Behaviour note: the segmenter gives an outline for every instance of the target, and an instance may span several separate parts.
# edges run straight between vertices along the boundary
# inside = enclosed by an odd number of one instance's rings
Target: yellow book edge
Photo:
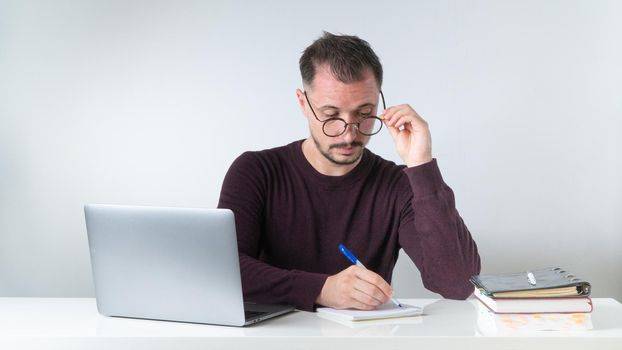
[[[570,297],[579,296],[576,286],[570,286],[568,287],[551,288],[543,289],[528,290],[516,291],[500,292],[492,293],[492,296],[498,298],[523,298],[532,297],[536,298],[541,297],[541,298],[562,297]]]

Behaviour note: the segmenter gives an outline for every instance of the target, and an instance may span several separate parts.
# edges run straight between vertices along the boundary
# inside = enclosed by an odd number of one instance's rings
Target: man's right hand
[[[328,277],[316,301],[317,304],[334,308],[339,309],[351,308],[365,310],[371,310],[384,303],[388,302],[393,293],[391,286],[379,275],[369,270],[353,265],[348,268],[334,275]]]

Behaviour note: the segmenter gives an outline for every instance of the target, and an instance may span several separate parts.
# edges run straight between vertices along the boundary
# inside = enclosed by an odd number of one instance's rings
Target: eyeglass
[[[319,119],[313,108],[305,90],[304,95],[315,118],[319,121],[323,123],[322,130],[326,136],[333,137],[339,136],[345,133],[349,125],[351,125],[359,132],[364,135],[369,136],[377,134],[382,128],[382,119],[377,116],[366,116],[360,119],[358,122],[348,123],[343,119],[338,117],[332,117],[325,120]],[[386,109],[385,99],[381,90],[380,94],[383,106],[383,110]]]

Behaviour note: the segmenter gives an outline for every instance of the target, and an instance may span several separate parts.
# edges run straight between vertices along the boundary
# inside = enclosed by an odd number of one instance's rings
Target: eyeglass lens
[[[327,136],[338,136],[344,133],[347,129],[347,125],[351,125],[357,129],[357,131],[365,135],[371,136],[379,132],[382,126],[380,119],[373,117],[367,117],[362,119],[357,123],[346,123],[343,119],[337,118],[332,118],[324,121],[323,130]]]

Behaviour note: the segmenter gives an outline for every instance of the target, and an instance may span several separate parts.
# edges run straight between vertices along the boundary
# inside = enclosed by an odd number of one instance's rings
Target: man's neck
[[[315,170],[324,175],[329,176],[341,176],[345,175],[354,169],[360,162],[362,158],[359,158],[354,164],[336,164],[327,159],[317,148],[311,138],[307,138],[302,145],[303,154],[307,160]]]

